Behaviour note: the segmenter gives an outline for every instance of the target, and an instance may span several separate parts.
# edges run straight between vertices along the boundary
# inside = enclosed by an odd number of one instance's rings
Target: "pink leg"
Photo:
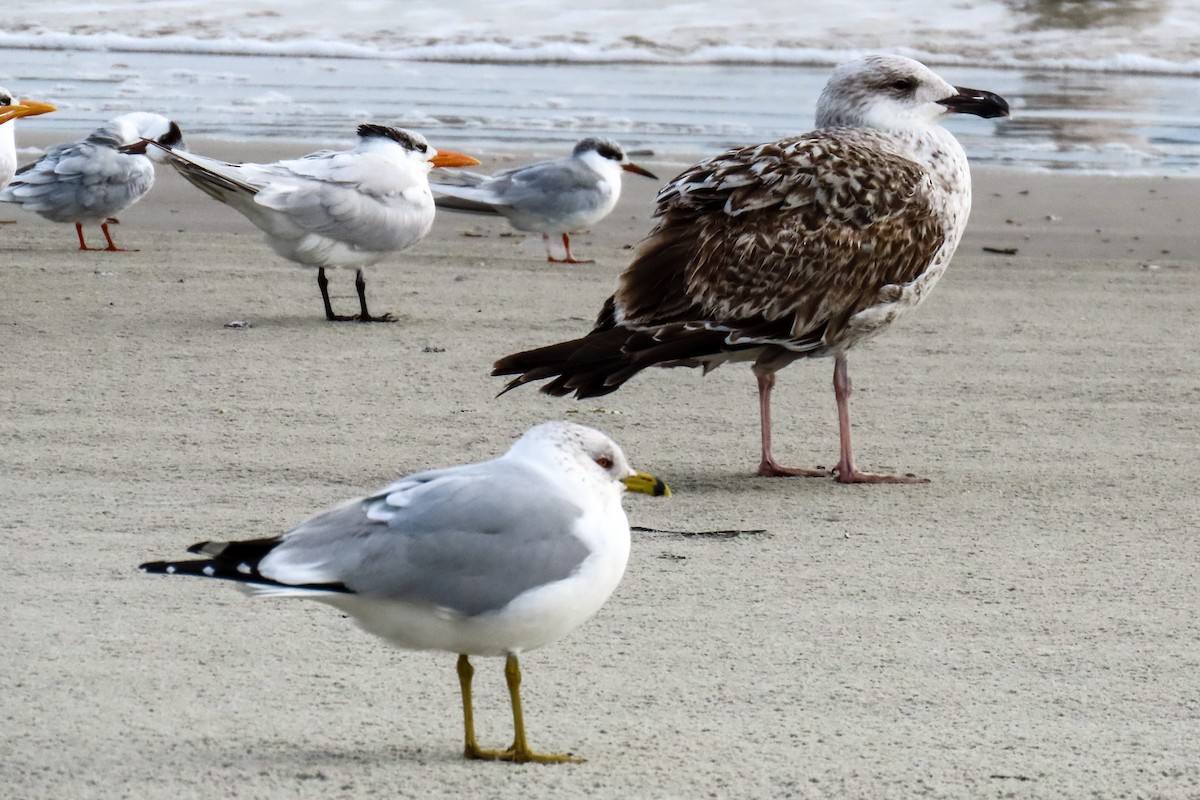
[[[838,410],[840,442],[840,459],[834,470],[836,481],[843,483],[928,483],[928,479],[921,478],[912,474],[902,475],[892,475],[860,472],[854,465],[852,449],[848,401],[853,389],[848,374],[848,364],[845,356],[836,356],[833,383]]]
[[[760,373],[756,371],[759,394],[761,440],[761,461],[756,475],[764,477],[790,477],[794,476],[811,477],[825,477],[830,474],[828,470],[821,468],[798,468],[784,467],[777,463],[772,455],[771,440],[770,396],[776,380],[774,371]]]
[[[101,229],[107,241],[107,246],[105,249],[108,251],[124,251],[127,249],[118,247],[115,244],[108,228],[108,224],[119,224],[119,221],[115,218],[109,218],[101,225]],[[135,249],[131,252],[137,252]]]

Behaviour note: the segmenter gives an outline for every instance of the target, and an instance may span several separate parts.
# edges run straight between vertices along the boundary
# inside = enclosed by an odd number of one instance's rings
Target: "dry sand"
[[[1200,792],[1200,646],[1197,520],[1200,266],[1194,229],[1200,182],[1174,179],[1079,177],[979,171],[973,220],[949,274],[924,307],[851,358],[857,455],[863,468],[913,471],[933,479],[926,487],[844,487],[825,480],[758,480],[755,387],[748,369],[651,371],[600,401],[560,401],[527,389],[498,398],[488,366],[498,355],[584,332],[647,225],[654,183],[630,176],[619,210],[575,244],[596,265],[547,266],[538,239],[511,235],[502,222],[445,213],[423,243],[368,271],[373,310],[398,312],[398,325],[326,324],[313,277],[272,256],[249,224],[168,174],[115,232],[136,253],[77,253],[73,231],[0,206],[0,280],[3,631],[0,664],[0,797],[25,798],[426,797],[1196,797]],[[139,561],[178,555],[195,540],[272,534],[335,502],[417,469],[492,457],[532,423],[567,417],[613,434],[636,466],[667,478],[677,495],[626,503],[637,532],[627,578],[598,617],[562,642],[524,656],[526,709],[533,746],[587,756],[584,766],[538,767],[463,762],[453,655],[394,651],[321,605],[247,600],[224,585],[139,574]],[[785,462],[830,464],[837,449],[830,360],[788,368],[778,386],[776,452]],[[477,659],[477,719],[484,746],[506,745],[512,732],[499,660]],[[263,156],[262,148],[209,142],[194,149],[233,158]],[[337,306],[353,310],[352,275],[334,274]],[[646,162],[666,178],[675,166]]]

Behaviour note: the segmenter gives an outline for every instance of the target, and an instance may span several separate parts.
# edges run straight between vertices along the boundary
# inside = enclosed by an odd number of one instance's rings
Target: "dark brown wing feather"
[[[670,182],[658,195],[656,215],[660,219],[621,278],[615,299],[626,326],[639,327],[684,322],[703,322],[734,331],[745,318],[792,319],[792,334],[805,344],[815,328],[826,327],[825,337],[833,339],[849,317],[879,302],[882,287],[911,282],[927,268],[944,239],[942,223],[932,205],[932,184],[921,166],[896,152],[888,137],[869,130],[833,129],[779,142],[728,152],[697,165]]]
[[[662,363],[699,362],[704,356],[769,344],[812,355],[833,346],[853,315],[894,296],[885,287],[908,284],[927,269],[944,240],[943,228],[932,202],[932,182],[920,166],[899,153],[886,135],[859,129],[832,129],[778,142],[730,151],[695,165],[666,185],[657,197],[656,226],[641,245],[589,336],[497,360],[493,375],[519,375],[506,388],[556,376],[542,391],[583,397],[610,392],[642,368]]]

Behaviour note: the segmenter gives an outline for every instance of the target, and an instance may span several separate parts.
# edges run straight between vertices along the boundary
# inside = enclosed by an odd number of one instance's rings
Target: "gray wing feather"
[[[462,185],[432,184],[434,191],[465,201],[468,206],[438,201],[439,206],[455,210],[480,211],[469,204],[484,204],[510,216],[526,214],[553,217],[594,206],[599,200],[597,192],[597,175],[584,165],[573,159],[540,162],[516,169],[499,172],[483,183]]]
[[[570,530],[582,512],[571,500],[547,494],[534,472],[502,462],[416,474],[364,500],[353,501],[313,518],[288,533],[262,566],[285,583],[288,565],[312,570],[358,594],[431,605],[471,616],[498,610],[525,591],[571,576],[590,552]]]
[[[145,156],[124,154],[110,148],[85,141],[55,146],[49,149],[41,159],[23,168],[11,184],[4,190],[3,200],[20,204],[28,210],[39,213],[54,221],[71,222],[82,216],[105,216],[114,214],[132,204],[149,190],[154,180],[153,166]]]

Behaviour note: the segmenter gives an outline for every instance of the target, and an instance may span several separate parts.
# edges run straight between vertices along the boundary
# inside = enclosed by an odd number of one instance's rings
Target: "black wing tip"
[[[142,571],[151,574],[183,575],[230,581],[255,586],[321,591],[350,594],[354,592],[343,583],[288,584],[262,576],[256,569],[244,564],[236,565],[221,562],[215,559],[198,559],[181,562],[159,561],[144,562],[137,567]]]

